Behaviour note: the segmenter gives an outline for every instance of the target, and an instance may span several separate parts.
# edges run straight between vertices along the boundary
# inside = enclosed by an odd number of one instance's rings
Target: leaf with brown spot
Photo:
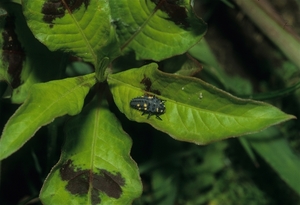
[[[42,9],[42,13],[44,14],[43,19],[45,22],[49,24],[50,28],[52,28],[54,24],[53,25],[53,21],[57,18],[61,18],[66,15],[65,14],[67,9],[70,14],[79,9],[84,3],[85,8],[87,9],[88,6],[90,1],[88,0],[66,0],[64,1],[48,1],[44,3]]]
[[[109,3],[113,20],[118,36],[120,47],[123,52],[134,51],[137,59],[151,59],[155,61],[159,61],[170,57],[184,53],[195,44],[200,41],[206,31],[206,23],[201,19],[196,16],[189,0],[145,0],[141,1],[125,0],[110,0]]]
[[[183,7],[179,5],[180,0],[150,0],[156,4],[156,9],[158,9],[162,11],[167,13],[169,17],[168,19],[172,21],[176,24],[185,28],[187,28],[191,26],[188,20],[187,10]]]
[[[3,73],[1,78],[1,72],[0,75],[0,80],[4,79],[8,81],[12,88],[15,88],[19,86],[20,86],[21,82],[21,75],[20,77],[22,71],[23,63],[25,60],[25,53],[15,31],[15,17],[13,16],[7,16],[5,20],[5,23],[4,28],[2,34],[3,41],[2,48],[2,54],[1,58],[2,60],[2,64],[7,65],[7,79],[5,79],[4,75]]]
[[[116,104],[120,111],[125,114],[128,119],[143,123],[148,123],[155,128],[164,132],[177,140],[191,142],[204,145],[212,142],[259,131],[276,124],[295,118],[295,116],[287,114],[275,107],[269,104],[252,100],[238,98],[196,78],[189,77],[161,72],[157,68],[157,64],[153,63],[139,68],[127,70],[127,71],[109,75],[108,79],[108,83]],[[160,116],[162,121],[152,118],[148,119],[139,112],[129,106],[131,100],[137,96],[143,95],[143,86],[138,82],[146,76],[151,79],[155,79],[152,83],[152,89],[157,89],[162,93],[158,97],[165,102],[165,112]]]
[[[106,0],[40,0],[36,1],[28,0],[23,0],[23,7],[24,15],[30,28],[37,39],[47,46],[52,51],[58,50],[69,53],[81,58],[86,62],[91,62],[96,68],[103,57],[108,56],[111,60],[115,56],[119,55],[118,48],[113,44],[116,40],[111,23],[110,14],[110,9]]]
[[[129,155],[132,143],[131,140],[123,130],[121,126],[109,109],[107,104],[102,95],[100,100],[95,98],[92,103],[86,107],[84,111],[69,122],[66,129],[67,136],[60,161],[54,168],[48,177],[41,191],[40,197],[44,204],[71,204],[75,201],[79,204],[121,204],[119,205],[129,204],[141,194],[142,189],[138,169],[135,163]]]
[[[6,81],[13,89],[11,100],[14,103],[22,103],[27,97],[32,85],[38,83],[58,79],[65,68],[67,56],[57,52],[51,52],[33,36],[31,31],[29,29],[23,15],[21,6],[16,4],[9,4],[7,16],[3,20],[4,24],[0,37],[0,45],[2,45],[0,52],[0,81]]]
[[[190,0],[172,1],[160,0],[162,1],[145,0],[141,1],[125,0],[69,0],[65,1],[59,0],[54,1],[46,0],[33,1],[29,0],[23,0],[23,4],[24,14],[35,37],[45,44],[51,50],[61,50],[65,52],[71,53],[81,58],[85,61],[90,62],[97,68],[104,57],[108,57],[111,61],[122,53],[134,51],[137,59],[151,59],[157,61],[176,55],[184,53],[201,39],[206,31],[206,23],[201,19],[196,16],[190,4]]]

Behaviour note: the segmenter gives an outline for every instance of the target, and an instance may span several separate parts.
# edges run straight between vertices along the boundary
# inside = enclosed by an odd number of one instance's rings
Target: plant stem
[[[300,70],[300,39],[295,32],[293,32],[291,28],[288,28],[286,24],[268,3],[264,0],[234,0],[236,3],[249,17],[274,44],[279,47],[289,60],[290,59]]]

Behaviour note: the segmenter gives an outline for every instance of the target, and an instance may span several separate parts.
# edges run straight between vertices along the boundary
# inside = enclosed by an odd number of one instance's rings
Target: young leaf
[[[142,193],[142,189],[138,169],[135,163],[129,155],[132,144],[131,140],[123,130],[120,124],[109,110],[107,102],[103,100],[101,102],[94,99],[92,103],[80,114],[71,120],[66,127],[66,134],[67,136],[60,161],[51,172],[46,181],[41,191],[40,197],[44,204],[75,204],[97,204],[129,204]]]
[[[116,74],[108,75],[108,82],[116,104],[120,110],[126,115],[128,119],[140,122],[145,122],[150,124],[157,129],[167,133],[178,140],[193,142],[197,144],[205,144],[230,137],[238,136],[259,131],[275,124],[291,119],[296,117],[284,113],[275,107],[266,103],[250,100],[240,99],[198,79],[171,74],[164,73],[158,70],[156,64],[150,64],[140,68],[132,69]],[[147,94],[155,95],[155,91],[162,94],[157,97],[165,101],[165,113],[159,116],[163,121],[156,119],[154,115],[148,119],[139,111],[130,107],[129,104],[133,98]],[[144,78],[148,78],[150,82],[146,86],[140,83]],[[147,88],[147,93],[144,89]]]
[[[48,82],[49,83],[42,83],[33,85],[29,96],[26,100],[9,120],[4,129],[0,141],[0,160],[4,159],[17,150],[28,140],[29,140],[40,127],[51,122],[54,118],[68,114],[71,115],[76,115],[81,111],[84,101],[86,95],[90,89],[95,83],[95,78],[94,74],[89,74],[89,75]]]
[[[157,1],[149,0],[142,1],[124,0],[109,0],[109,4],[114,25],[115,24],[121,49],[123,52],[134,51],[137,59],[151,59],[158,61],[175,55],[182,54],[199,41],[205,33],[207,28],[205,22],[195,16],[190,0],[176,1],[171,2],[164,0]]]

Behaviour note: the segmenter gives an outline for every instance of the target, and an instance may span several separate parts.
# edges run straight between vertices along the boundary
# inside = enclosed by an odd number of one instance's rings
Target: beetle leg
[[[156,115],[156,118],[160,120],[163,120],[158,116],[160,115]]]

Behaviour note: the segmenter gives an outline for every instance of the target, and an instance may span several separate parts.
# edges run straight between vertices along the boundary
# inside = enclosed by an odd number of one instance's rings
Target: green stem
[[[256,0],[234,0],[236,3],[249,17],[261,30],[274,44],[279,47],[286,56],[288,58],[297,65],[300,70],[300,39],[291,29],[287,27],[286,22],[282,21],[278,14],[275,13],[273,8],[263,0],[258,1]]]
[[[298,89],[300,89],[300,82],[298,82],[298,83],[290,87],[274,91],[270,92],[263,93],[259,94],[254,94],[251,96],[241,96],[239,97],[246,98],[250,98],[256,100],[269,100],[271,99],[283,97],[288,95],[291,94]]]

